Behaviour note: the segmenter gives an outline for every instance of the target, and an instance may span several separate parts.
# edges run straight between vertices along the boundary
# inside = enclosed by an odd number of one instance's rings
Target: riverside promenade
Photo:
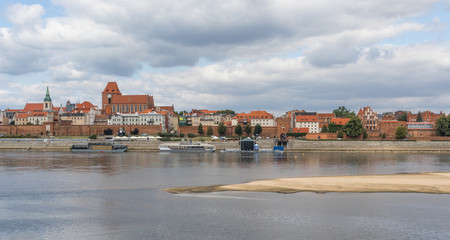
[[[383,152],[387,151],[398,152],[450,152],[450,141],[372,141],[368,140],[356,141],[318,141],[290,140],[285,151],[288,152],[332,152],[337,151],[360,152]],[[70,151],[72,144],[88,141],[85,139],[67,139],[63,140],[59,139],[0,139],[0,151]],[[154,141],[123,141],[122,143],[128,145],[129,151],[147,152],[148,151],[159,151],[158,146],[163,143],[168,142]],[[205,142],[216,146],[217,151],[225,149],[239,149],[239,142],[205,141]],[[257,142],[261,149],[272,149],[274,145],[274,141],[270,139],[257,140]]]

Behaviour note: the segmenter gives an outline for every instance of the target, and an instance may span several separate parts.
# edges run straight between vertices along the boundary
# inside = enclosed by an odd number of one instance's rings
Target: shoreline
[[[405,174],[383,175],[336,176],[326,177],[285,178],[269,180],[262,180],[239,184],[202,186],[174,188],[163,189],[165,191],[173,194],[188,193],[207,193],[229,191],[266,192],[278,193],[289,194],[287,193],[308,192],[322,193],[335,192],[360,193],[379,193],[383,192],[400,193],[416,193],[439,194],[450,194],[450,172],[442,172],[440,173],[427,173]]]
[[[450,153],[450,141],[392,141],[388,140],[374,141],[314,141],[290,140],[285,150],[286,153],[309,152],[394,152],[417,153]],[[31,139],[25,140],[4,140],[0,139],[0,151],[45,151],[68,152],[73,144],[86,140],[59,139],[53,140],[35,140]],[[165,143],[178,143],[175,141],[171,142],[153,141],[121,141],[119,142],[128,145],[128,151],[133,152],[152,152],[159,151],[159,145]],[[204,142],[216,146],[216,152],[225,149],[239,149],[239,142],[206,141]],[[274,141],[265,139],[256,141],[261,149],[272,149],[274,145]]]

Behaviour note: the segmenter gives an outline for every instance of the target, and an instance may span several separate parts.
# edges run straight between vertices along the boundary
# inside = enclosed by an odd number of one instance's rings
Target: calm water
[[[94,154],[8,152],[0,152],[0,239],[272,239],[450,239],[450,195],[382,193],[302,193],[290,194],[231,192],[172,195],[161,190],[172,187],[240,183],[260,179],[291,177],[406,173],[411,172],[450,172],[450,154],[315,153],[299,153],[276,156],[270,154],[246,155],[235,153],[191,154],[156,153]]]

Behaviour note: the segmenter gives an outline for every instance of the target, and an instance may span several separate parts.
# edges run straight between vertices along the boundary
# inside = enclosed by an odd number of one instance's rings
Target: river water
[[[225,192],[201,194],[170,194],[161,189],[175,187],[240,183],[254,180],[287,177],[387,174],[422,172],[450,172],[450,154],[358,153],[289,153],[282,156],[262,153],[255,155],[242,155],[238,153],[215,153],[195,154],[168,153],[80,154],[50,152],[0,152],[0,239],[259,239],[450,239],[450,195],[403,193],[335,193],[318,194],[309,192],[289,194],[241,192]]]

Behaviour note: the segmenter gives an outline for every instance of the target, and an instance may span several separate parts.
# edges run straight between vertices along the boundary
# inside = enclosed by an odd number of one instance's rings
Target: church
[[[120,91],[116,82],[109,82],[102,93],[102,108],[104,113],[108,115],[119,113],[134,113],[141,112],[145,110],[154,108],[154,101],[153,96],[149,95],[123,95]]]

